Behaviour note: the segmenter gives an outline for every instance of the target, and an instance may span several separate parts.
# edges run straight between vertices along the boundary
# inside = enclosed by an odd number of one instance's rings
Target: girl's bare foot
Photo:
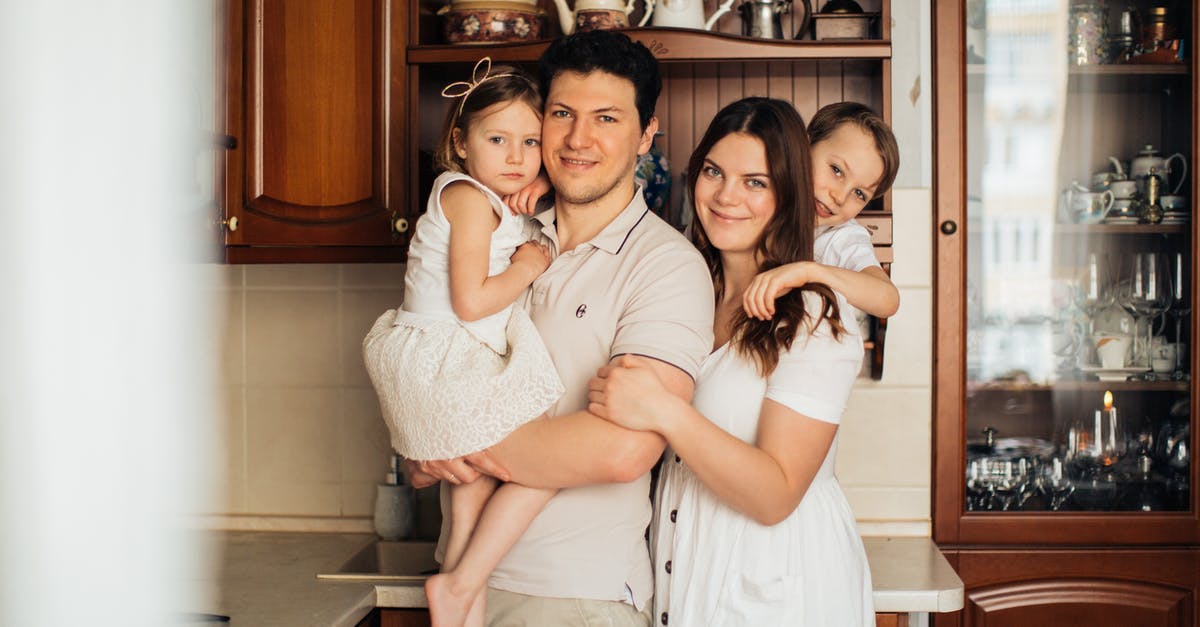
[[[473,591],[461,589],[455,589],[455,579],[452,573],[441,573],[431,577],[426,581],[425,590],[433,627],[463,627],[466,623],[468,615],[477,596]]]

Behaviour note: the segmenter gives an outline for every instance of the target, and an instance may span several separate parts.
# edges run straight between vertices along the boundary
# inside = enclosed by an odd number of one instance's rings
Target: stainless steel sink
[[[434,542],[403,542],[373,541],[359,550],[347,559],[334,573],[318,573],[317,579],[334,580],[369,580],[399,582],[423,582],[430,575],[437,573],[439,567],[433,556],[436,545]]]

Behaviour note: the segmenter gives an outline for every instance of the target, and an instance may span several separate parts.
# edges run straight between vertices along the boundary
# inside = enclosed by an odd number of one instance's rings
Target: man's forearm
[[[648,472],[660,458],[666,441],[655,433],[628,430],[583,411],[543,420],[536,420],[524,425],[501,442],[490,448],[491,455],[510,472],[512,482],[539,488],[564,488],[585,485],[633,481]]]

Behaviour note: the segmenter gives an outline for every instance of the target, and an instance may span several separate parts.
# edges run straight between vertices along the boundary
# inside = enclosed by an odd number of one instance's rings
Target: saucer
[[[1080,366],[1080,371],[1084,373],[1095,375],[1100,381],[1107,382],[1121,382],[1126,381],[1129,376],[1144,373],[1150,370],[1145,367],[1105,368],[1098,366]]]
[[[1100,221],[1104,224],[1139,224],[1139,218],[1135,217],[1107,217]]]

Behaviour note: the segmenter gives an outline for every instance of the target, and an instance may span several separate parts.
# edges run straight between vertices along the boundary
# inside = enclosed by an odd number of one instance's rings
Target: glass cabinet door
[[[1193,74],[1184,51],[1191,47],[1192,8],[1188,2],[1023,0],[967,0],[964,54],[965,152],[962,319],[964,347],[961,504],[964,512],[983,515],[1036,512],[1049,517],[1065,512],[1177,512],[1191,509],[1192,307],[1194,296]]]

